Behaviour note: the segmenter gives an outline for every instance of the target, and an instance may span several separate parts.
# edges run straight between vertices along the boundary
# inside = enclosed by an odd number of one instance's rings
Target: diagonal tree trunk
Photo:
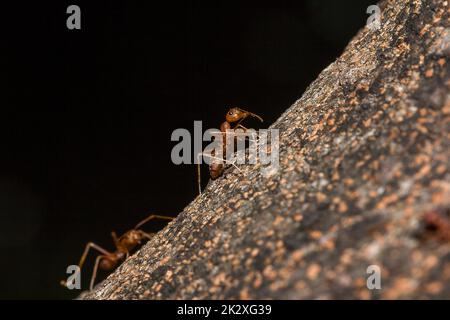
[[[381,28],[375,31],[365,27],[350,43],[341,57],[322,72],[306,91],[271,127],[280,129],[280,170],[264,176],[258,166],[242,165],[242,173],[233,168],[223,177],[211,183],[202,195],[189,204],[179,216],[91,292],[82,295],[87,299],[169,299],[264,298],[287,299],[322,298],[450,298],[450,229],[445,231],[450,205],[450,80],[449,75],[450,29],[448,0],[397,0],[381,2]],[[381,289],[369,290],[366,285],[367,267],[377,265],[381,272]],[[433,225],[428,212],[436,210],[441,223]]]

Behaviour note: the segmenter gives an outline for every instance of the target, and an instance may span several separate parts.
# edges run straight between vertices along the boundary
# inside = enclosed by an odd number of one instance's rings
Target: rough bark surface
[[[81,295],[86,299],[227,299],[382,298],[450,298],[450,241],[441,230],[427,230],[423,216],[431,210],[442,209],[441,218],[448,219],[450,203],[450,79],[449,75],[450,33],[448,0],[396,0],[381,2],[382,17],[380,30],[362,29],[347,47],[340,58],[324,70],[305,92],[271,127],[280,129],[280,170],[262,175],[261,166],[241,165],[242,172],[232,168],[221,178],[209,184],[203,195],[197,198],[174,220],[91,292]],[[366,268],[376,264],[381,268],[382,290],[369,290],[366,286]]]

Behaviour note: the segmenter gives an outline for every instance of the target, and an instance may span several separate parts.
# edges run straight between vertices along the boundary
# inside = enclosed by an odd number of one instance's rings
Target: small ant
[[[206,155],[213,159],[212,160],[209,166],[209,170],[211,179],[214,180],[223,175],[224,167],[223,163],[228,161],[225,160],[227,141],[226,136],[228,131],[233,131],[233,135],[236,134],[235,130],[239,128],[243,129],[245,133],[248,129],[240,123],[249,116],[254,117],[263,122],[263,119],[258,115],[242,109],[236,107],[232,107],[227,113],[225,117],[225,121],[220,125],[220,132],[222,132],[223,139],[222,140],[222,157],[216,157],[213,150],[210,155]],[[198,163],[198,170],[197,174],[198,178],[198,184],[199,194],[201,194],[201,185],[200,164],[200,160]],[[235,123],[236,123],[234,127],[230,126]]]
[[[154,233],[146,233],[138,228],[153,219],[158,219],[173,220],[173,217],[158,215],[150,215],[136,225],[134,229],[129,230],[119,237],[117,235],[113,230],[111,233],[116,249],[114,252],[110,252],[104,249],[93,242],[89,242],[86,246],[78,265],[80,271],[91,248],[96,250],[101,253],[96,258],[90,283],[90,291],[93,288],[97,272],[99,267],[104,270],[111,270],[118,265],[118,263],[128,258],[130,252],[145,239],[149,240],[153,237]],[[61,281],[61,285],[68,286],[65,280]]]

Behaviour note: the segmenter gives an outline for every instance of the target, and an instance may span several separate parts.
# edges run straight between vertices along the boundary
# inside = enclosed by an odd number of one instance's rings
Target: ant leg
[[[243,129],[244,131],[244,132],[248,130],[249,129],[245,127],[239,123],[234,127],[233,126],[233,130],[235,130],[239,128]]]
[[[232,129],[232,130],[236,130],[235,129],[240,127],[243,128],[244,128],[241,124],[245,118],[245,117],[241,119],[240,119]]]
[[[96,250],[102,254],[102,255],[107,256],[105,255],[110,255],[111,253],[94,243],[93,242],[89,242],[86,246],[78,264],[79,272],[81,272],[81,268],[82,268],[89,252],[89,251],[91,248]],[[63,280],[59,283],[62,285],[67,287],[67,282],[64,280]]]
[[[258,139],[257,134],[255,130],[249,131],[252,129],[247,128],[244,126],[240,124],[238,124],[233,128],[234,132],[235,133],[233,133],[236,138],[239,138],[241,134],[242,135],[249,141],[258,144]],[[242,132],[235,131],[238,129],[242,129],[244,131]],[[250,134],[247,133],[250,131]]]
[[[106,255],[100,255],[96,258],[95,262],[92,275],[91,277],[90,286],[90,290],[92,290],[94,285],[95,280],[97,273],[100,260],[106,257]]]
[[[173,217],[166,216],[160,215],[152,215],[154,214],[150,215],[146,218],[140,222],[135,226],[135,229],[137,229],[143,225],[151,220],[156,219],[162,219],[171,221],[175,218]]]
[[[250,129],[240,124],[237,124],[233,129],[233,130],[240,129],[244,130],[243,134],[246,135],[247,135],[247,133]],[[257,141],[257,139],[255,139],[256,132],[254,130],[251,134],[251,137],[248,137],[250,141],[258,142]],[[239,132],[235,132],[234,135],[239,136],[240,133]]]
[[[198,163],[197,166],[197,180],[199,195],[203,194],[202,193],[201,188],[201,172],[200,163]]]
[[[94,243],[93,242],[89,242],[86,246],[82,256],[78,265],[81,271],[81,269],[86,259],[88,253],[91,248],[96,250],[100,252],[101,254],[106,255],[110,255],[111,253]]]
[[[210,155],[204,155],[210,157],[212,159],[224,162],[231,165],[236,168],[239,172],[242,172],[235,164],[234,162],[224,159]]]
[[[155,233],[147,233],[141,230],[139,230],[139,231],[143,237],[148,239],[148,240],[152,239]]]
[[[116,247],[117,247],[117,246],[119,242],[119,238],[114,230],[113,232],[112,230],[111,234],[113,241]]]

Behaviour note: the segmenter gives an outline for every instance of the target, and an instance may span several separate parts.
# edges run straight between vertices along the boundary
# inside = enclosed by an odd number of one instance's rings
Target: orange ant
[[[222,132],[223,139],[222,140],[222,157],[216,157],[213,150],[210,155],[205,155],[210,157],[213,161],[210,163],[209,168],[210,176],[213,181],[222,175],[224,170],[224,162],[228,162],[225,160],[227,139],[226,138],[227,131],[233,131],[233,135],[236,134],[235,130],[239,128],[243,129],[245,133],[248,129],[240,123],[249,116],[254,117],[263,122],[262,118],[256,114],[250,112],[236,107],[232,107],[227,113],[225,117],[225,121],[220,125],[220,132]],[[201,194],[201,185],[200,164],[200,160],[198,163],[198,173],[197,171],[198,182],[199,194]],[[231,124],[235,124],[234,128]],[[203,154],[199,154],[200,157]]]
[[[153,219],[158,219],[173,220],[173,217],[158,215],[150,215],[136,225],[134,229],[129,230],[119,237],[117,235],[113,230],[111,233],[116,249],[114,252],[110,252],[104,249],[93,242],[89,242],[86,246],[78,265],[80,271],[84,264],[90,249],[94,249],[101,253],[96,258],[90,283],[90,291],[93,288],[97,272],[99,267],[104,270],[111,270],[116,267],[118,263],[128,258],[130,252],[145,239],[151,240],[155,233],[146,233],[138,228]],[[66,281],[61,281],[62,286],[67,286]]]

